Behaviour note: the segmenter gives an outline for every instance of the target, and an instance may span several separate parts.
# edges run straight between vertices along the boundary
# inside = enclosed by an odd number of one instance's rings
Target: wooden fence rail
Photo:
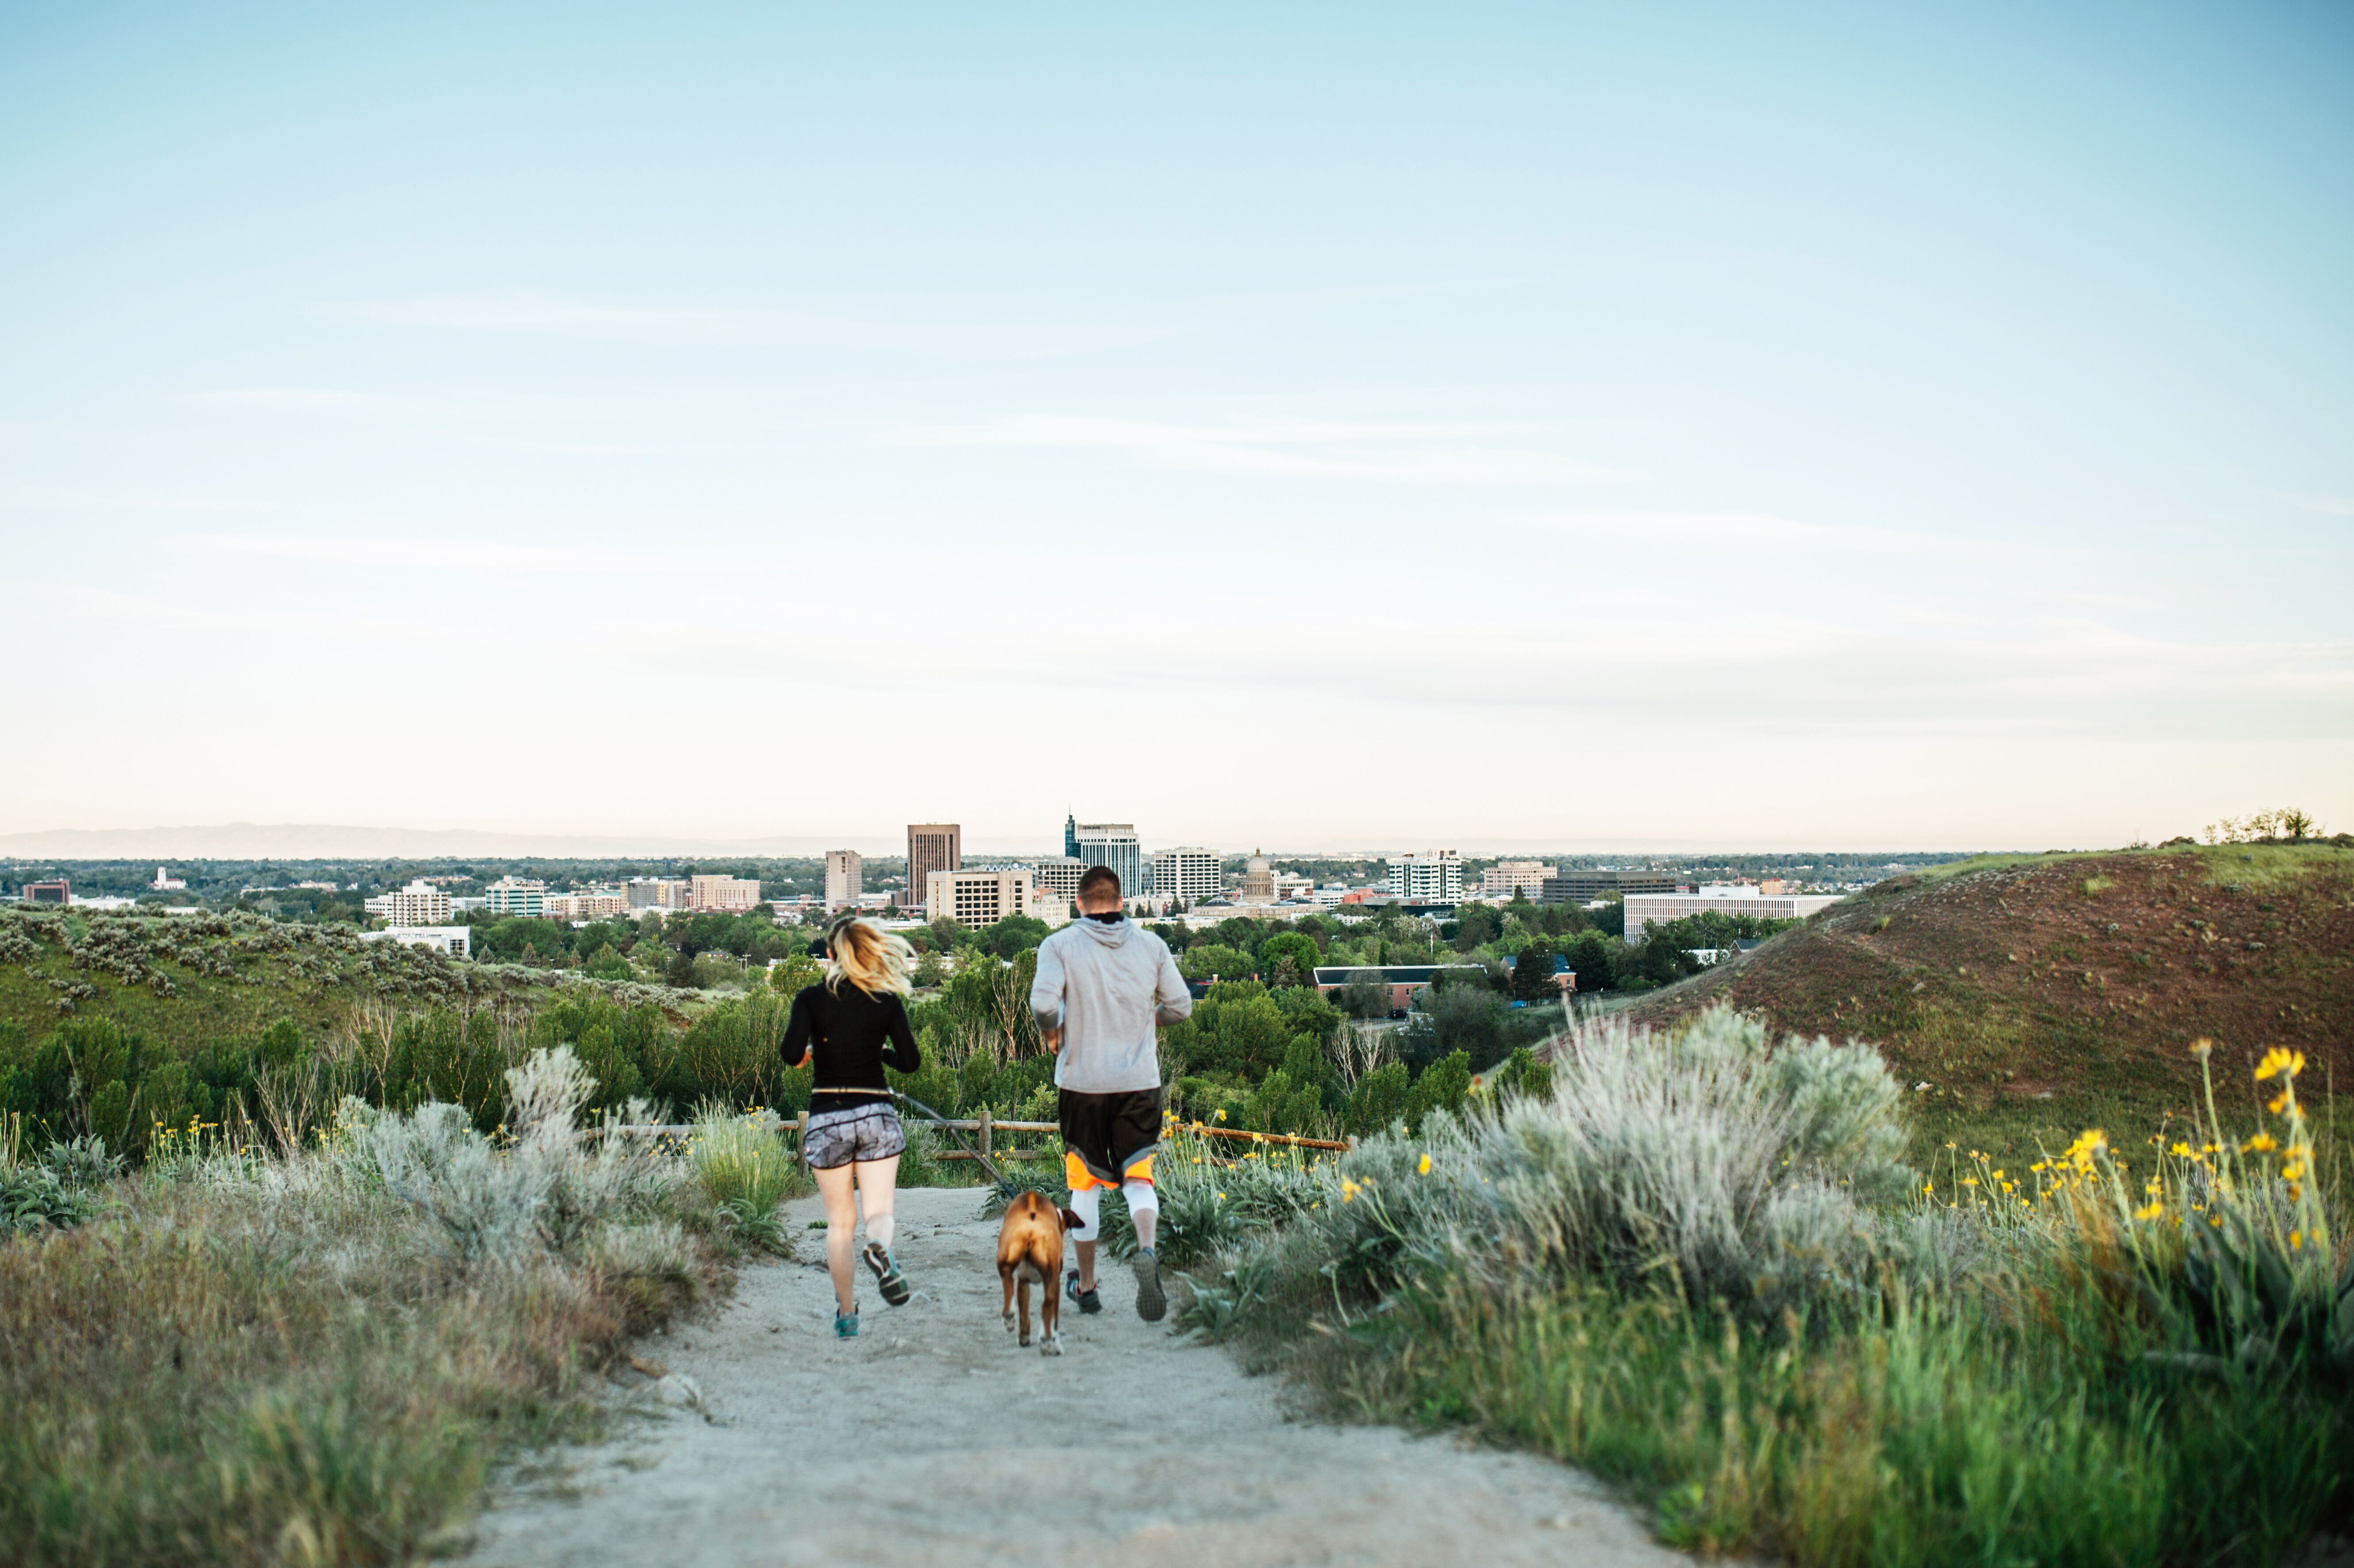
[[[995,1119],[986,1109],[977,1118],[920,1119],[920,1124],[977,1134],[978,1151],[958,1148],[936,1152],[932,1158],[940,1160],[1035,1160],[1055,1158],[1055,1150],[1044,1149],[994,1149],[995,1133],[1059,1134],[1058,1122]],[[1354,1147],[1352,1140],[1330,1140],[1221,1128],[1197,1122],[1176,1124],[1173,1129],[1207,1137],[1246,1140],[1257,1144],[1346,1152]],[[686,1138],[695,1130],[694,1124],[641,1124],[588,1128],[581,1136],[595,1137],[608,1131],[645,1136]],[[809,1115],[803,1111],[793,1121],[768,1118],[756,1124],[767,1131],[794,1132],[797,1150],[803,1143]]]

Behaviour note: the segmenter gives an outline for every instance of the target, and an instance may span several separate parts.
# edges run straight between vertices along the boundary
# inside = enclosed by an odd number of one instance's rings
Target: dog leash
[[[960,1132],[936,1110],[899,1090],[891,1089],[892,1097],[920,1112],[937,1124],[976,1160],[992,1180],[1001,1194],[1010,1200],[1017,1194],[1017,1190],[989,1159],[964,1139]]]

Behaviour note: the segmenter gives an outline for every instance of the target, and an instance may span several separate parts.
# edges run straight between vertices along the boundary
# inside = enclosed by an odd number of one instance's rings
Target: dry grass
[[[589,1433],[610,1407],[595,1374],[620,1342],[683,1308],[717,1280],[710,1257],[683,1229],[676,1179],[654,1169],[631,1185],[595,1188],[606,1211],[559,1241],[468,1252],[427,1205],[388,1192],[382,1166],[352,1139],[285,1161],[216,1154],[113,1184],[108,1214],[78,1229],[0,1244],[0,1395],[11,1415],[0,1433],[0,1535],[10,1561],[44,1564],[382,1563],[408,1561],[446,1545],[477,1503],[489,1464],[507,1446]]]

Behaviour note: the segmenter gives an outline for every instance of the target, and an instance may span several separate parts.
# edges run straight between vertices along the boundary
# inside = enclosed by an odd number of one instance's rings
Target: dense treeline
[[[462,1106],[485,1132],[495,1130],[504,1072],[533,1047],[570,1044],[598,1079],[599,1109],[644,1095],[682,1117],[707,1102],[797,1112],[807,1103],[808,1075],[786,1070],[778,1053],[793,993],[822,978],[807,928],[778,925],[764,913],[682,916],[587,924],[509,918],[479,925],[475,965],[339,931],[226,918],[11,916],[0,956],[51,989],[54,1022],[35,1022],[20,1006],[0,1023],[0,1103],[37,1141],[94,1135],[134,1159],[189,1128],[288,1146],[315,1135],[345,1094],[403,1110],[432,1099]],[[1660,928],[1632,948],[1585,911],[1521,905],[1468,907],[1444,925],[1386,909],[1352,922],[1320,915],[1288,923],[1234,918],[1204,929],[1158,927],[1203,994],[1193,1017],[1165,1032],[1163,1056],[1179,1113],[1267,1131],[1357,1135],[1460,1100],[1477,1076],[1541,1073],[1531,1050],[1562,1025],[1556,971],[1568,969],[1581,992],[1652,986],[1688,973],[1698,951],[1765,932],[1759,922],[1709,914]],[[1015,917],[976,932],[945,920],[908,933],[920,953],[911,1012],[926,1063],[902,1087],[948,1115],[1052,1119],[1052,1070],[1026,1002],[1044,924]],[[1389,988],[1368,980],[1320,991],[1320,966],[1444,965],[1402,1011]],[[304,1001],[275,1016],[249,1006],[227,1025],[205,989],[241,988],[249,1003],[280,988]]]

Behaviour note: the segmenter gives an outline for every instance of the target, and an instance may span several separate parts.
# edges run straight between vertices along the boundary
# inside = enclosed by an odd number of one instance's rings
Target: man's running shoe
[[[834,1331],[838,1339],[857,1338],[859,1330],[859,1319],[855,1308],[847,1314],[838,1312],[834,1319]]]
[[[910,1288],[894,1256],[878,1243],[869,1243],[864,1251],[864,1259],[876,1277],[879,1290],[886,1303],[894,1307],[906,1304],[910,1298]]]
[[[1079,1287],[1079,1273],[1074,1269],[1066,1275],[1066,1294],[1084,1316],[1101,1313],[1102,1306],[1098,1290],[1091,1289],[1083,1292]]]
[[[1137,1285],[1137,1308],[1140,1318],[1147,1322],[1158,1322],[1165,1314],[1166,1301],[1158,1272],[1157,1258],[1151,1249],[1141,1249],[1132,1261]]]

